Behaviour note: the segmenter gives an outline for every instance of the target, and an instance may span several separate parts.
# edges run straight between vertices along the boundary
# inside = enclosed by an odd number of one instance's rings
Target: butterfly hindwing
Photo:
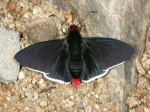
[[[121,41],[115,39],[105,38],[101,38],[95,37],[97,38],[83,38],[83,47],[84,45],[83,54],[83,67],[82,74],[81,78],[83,82],[89,82],[99,77],[101,77],[105,75],[108,71],[109,69],[114,67],[122,63],[126,60],[130,58],[133,54],[134,53],[134,49],[132,47],[125,43]]]
[[[20,51],[15,55],[15,59],[22,65],[26,67],[35,71],[42,72],[47,79],[61,83],[68,83],[71,81],[71,77],[68,68],[68,54],[65,49],[65,43],[63,38],[63,40],[59,39],[55,40],[54,40],[43,42],[39,42],[41,43],[34,44]]]

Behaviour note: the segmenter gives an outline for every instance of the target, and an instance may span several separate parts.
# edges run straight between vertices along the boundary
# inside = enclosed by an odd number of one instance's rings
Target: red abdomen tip
[[[76,78],[72,78],[72,86],[75,88],[77,88],[80,83],[80,78],[74,79]]]

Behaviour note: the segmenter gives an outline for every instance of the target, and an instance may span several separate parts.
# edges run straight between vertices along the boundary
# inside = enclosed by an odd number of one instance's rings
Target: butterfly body
[[[115,39],[107,38],[94,37],[92,38],[86,38],[82,37],[77,26],[73,24],[69,27],[68,32],[68,34],[66,38],[47,41],[34,44],[20,51],[15,55],[15,59],[22,65],[32,70],[40,72],[48,79],[59,83],[68,84],[72,82],[73,87],[77,88],[80,83],[80,81],[86,82],[86,83],[94,80],[105,75],[109,70],[110,69],[120,64],[121,64],[132,56],[134,52],[134,49],[129,45],[121,41]]]
[[[67,45],[68,55],[69,53],[68,58],[68,60],[69,64],[68,62],[69,70],[70,72],[72,77],[74,80],[77,79],[75,82],[79,81],[81,80],[78,80],[80,77],[82,70],[83,63],[82,60],[83,60],[82,57],[82,38],[76,26],[74,25],[75,24],[71,25],[69,29],[71,31],[68,34],[67,38],[66,36],[67,41]]]

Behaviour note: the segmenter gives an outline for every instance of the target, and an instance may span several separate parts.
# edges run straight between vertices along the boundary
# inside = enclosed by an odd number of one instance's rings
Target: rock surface
[[[32,23],[28,24],[24,32],[25,36],[26,34],[30,41],[32,41],[34,43],[40,42],[42,41],[46,41],[58,38],[58,33],[57,35],[58,31],[58,27],[56,27],[56,23],[54,21],[52,17],[47,18],[49,19],[34,20]]]
[[[20,66],[17,63],[14,59],[15,58],[13,58],[16,52],[19,51],[20,47],[19,42],[19,33],[15,32],[16,31],[7,30],[3,28],[0,28],[0,82],[7,84],[11,82],[12,82],[16,81]]]
[[[126,112],[128,111],[128,107],[126,104],[126,100],[128,95],[132,88],[136,86],[137,80],[137,74],[135,68],[135,58],[139,58],[141,57],[145,47],[144,42],[146,38],[145,37],[145,33],[147,29],[150,11],[150,1],[145,0],[133,2],[133,1],[111,0],[106,0],[108,1],[102,0],[101,1],[97,0],[93,1],[89,0],[85,0],[87,1],[81,0],[83,1],[70,1],[62,2],[62,6],[68,4],[68,8],[72,8],[71,9],[78,17],[80,21],[82,20],[89,11],[93,10],[97,10],[98,14],[93,15],[87,18],[85,27],[87,35],[92,37],[93,36],[111,37],[114,38],[124,41],[130,44],[135,48],[136,52],[134,56],[131,60],[126,62],[124,65],[120,66],[113,70],[105,77],[108,88],[112,98],[115,105],[115,111],[118,112]],[[53,0],[54,4],[60,4],[60,1],[56,0],[57,1]]]

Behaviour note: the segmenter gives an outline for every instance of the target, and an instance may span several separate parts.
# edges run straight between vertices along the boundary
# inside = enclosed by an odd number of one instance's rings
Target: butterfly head
[[[72,23],[68,29],[69,32],[79,32],[79,27],[78,29],[77,25],[73,24]]]

